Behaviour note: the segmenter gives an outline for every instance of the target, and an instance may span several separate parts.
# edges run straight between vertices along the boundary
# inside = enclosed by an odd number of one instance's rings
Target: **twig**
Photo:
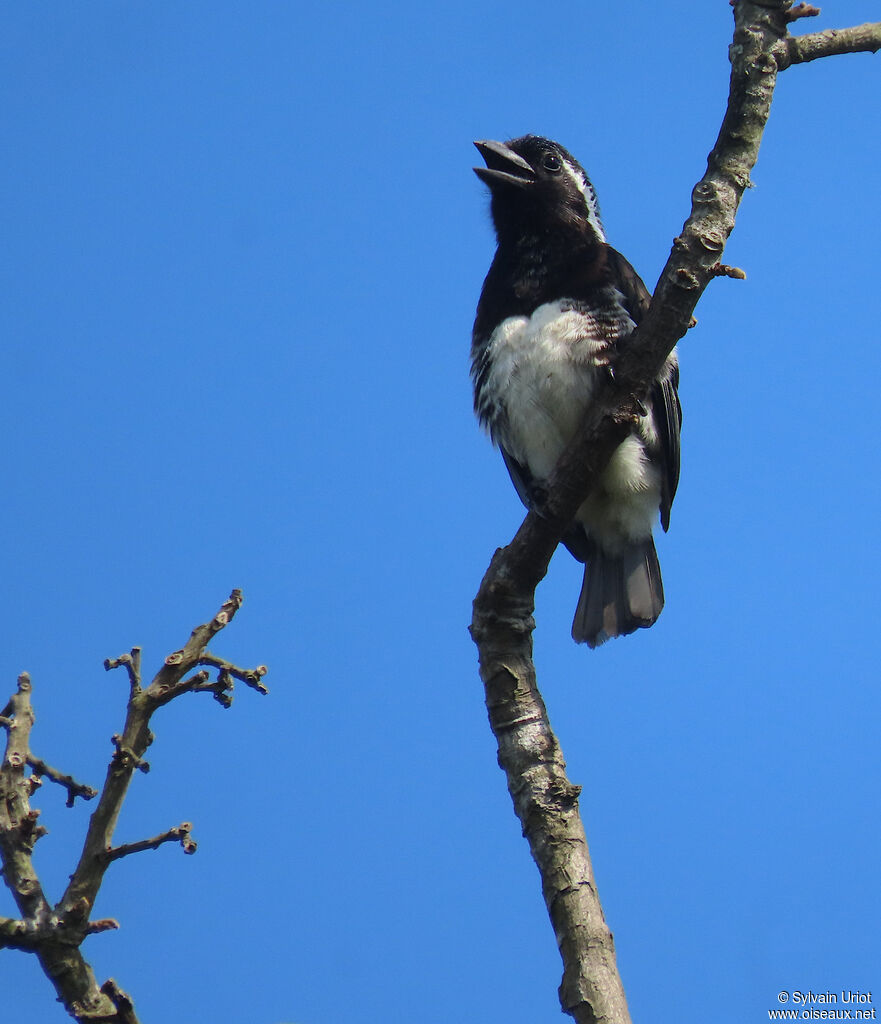
[[[881,22],[875,22],[840,30],[832,29],[797,37],[787,36],[779,41],[771,51],[780,72],[795,64],[808,62],[825,57],[862,52],[877,53],[881,47]]]
[[[121,927],[116,919],[109,918],[107,919],[100,919],[89,921],[86,926],[85,929],[87,935],[98,934],[110,930],[117,930]]]
[[[45,762],[29,753],[27,762],[36,777],[45,777],[68,790],[68,795],[66,803],[67,807],[73,807],[77,795],[85,800],[90,800],[97,796],[97,790],[90,786],[79,783],[69,775],[65,775],[50,766]]]
[[[799,3],[786,12],[785,17],[787,23],[793,23],[798,20],[809,17],[814,17],[820,15],[821,11],[820,9],[808,3]]]
[[[731,266],[724,264],[718,263],[709,270],[713,277],[726,277],[738,280],[745,280],[747,275],[741,268]]]
[[[152,838],[125,844],[107,850],[103,856],[108,863],[139,852],[158,849],[162,844],[178,841],[186,854],[196,853],[197,843],[189,837],[192,829],[192,823],[184,822],[180,826],[174,827]]]
[[[115,1024],[139,1024],[131,998],[117,984],[114,979],[108,979],[101,987],[101,993],[109,999],[115,1008],[116,1014],[114,1020]]]
[[[181,684],[192,692],[211,692],[224,709],[231,708],[233,701],[234,679],[228,671],[220,670],[217,679],[213,682],[209,682],[211,673],[203,668]]]
[[[268,688],[263,684],[262,679],[269,670],[264,664],[250,670],[243,669],[225,660],[214,655],[210,651],[205,651],[200,659],[200,664],[213,666],[241,681],[258,692],[264,695],[268,694]]]
[[[105,659],[104,666],[105,670],[109,671],[118,667],[125,667],[129,677],[131,695],[134,696],[141,691],[141,647],[133,647],[130,652],[115,659]]]
[[[145,774],[149,773],[150,769],[150,763],[134,752],[134,750],[124,744],[122,736],[115,734],[110,738],[115,748],[114,760],[124,767],[132,767]],[[147,737],[147,745],[152,742],[152,734]]]

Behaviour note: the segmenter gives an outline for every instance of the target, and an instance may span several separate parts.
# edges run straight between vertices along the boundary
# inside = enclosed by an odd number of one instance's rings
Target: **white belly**
[[[505,413],[495,437],[519,463],[526,466],[537,481],[547,480],[588,409],[600,374],[607,362],[608,348],[635,326],[620,305],[600,317],[566,308],[563,301],[541,305],[531,316],[509,317],[498,326],[489,342],[491,370],[485,387],[500,400]],[[647,459],[641,438],[635,433],[618,448],[598,485],[577,516],[600,543],[609,550],[629,540],[643,539],[650,534],[660,501],[660,472]]]

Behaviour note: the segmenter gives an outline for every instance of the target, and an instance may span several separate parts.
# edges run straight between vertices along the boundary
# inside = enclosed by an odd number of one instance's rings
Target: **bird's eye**
[[[542,157],[542,165],[544,169],[550,172],[555,173],[560,172],[562,165],[560,158],[555,153],[549,152]]]

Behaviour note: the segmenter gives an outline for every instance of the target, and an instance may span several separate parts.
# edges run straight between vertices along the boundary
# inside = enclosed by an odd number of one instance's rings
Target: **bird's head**
[[[487,166],[474,168],[476,174],[490,188],[492,217],[499,240],[537,234],[578,233],[587,241],[605,242],[595,191],[583,168],[567,150],[556,142],[538,136],[526,135],[504,143],[488,140],[474,142]]]

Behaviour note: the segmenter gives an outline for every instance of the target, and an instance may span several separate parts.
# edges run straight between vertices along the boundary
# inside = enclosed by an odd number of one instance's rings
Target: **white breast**
[[[576,430],[590,402],[599,368],[605,364],[607,346],[634,326],[619,306],[618,316],[589,314],[569,308],[564,300],[541,305],[530,317],[520,316],[508,318],[497,327],[489,341],[489,360],[491,368],[486,384],[488,391],[501,400],[505,421],[497,438],[517,461],[527,466],[534,477],[541,480],[549,476],[565,446]]]

